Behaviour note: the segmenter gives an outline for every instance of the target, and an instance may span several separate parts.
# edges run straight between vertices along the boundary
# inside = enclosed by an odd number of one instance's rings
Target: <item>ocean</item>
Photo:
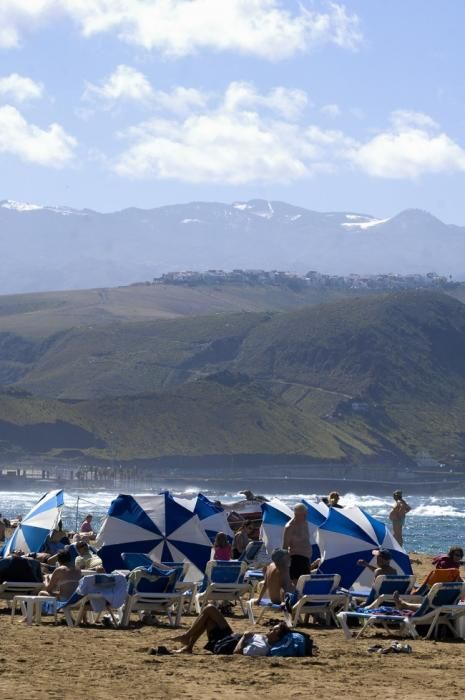
[[[404,545],[407,550],[434,554],[448,550],[451,545],[458,544],[465,546],[465,497],[432,497],[404,494],[405,499],[413,509],[407,516],[404,531]],[[87,513],[93,513],[96,528],[102,520],[116,492],[77,490],[65,493],[65,505],[63,516],[65,528],[74,530]],[[5,517],[14,518],[19,514],[24,515],[39,498],[43,495],[43,491],[29,492],[0,491],[0,513]],[[365,509],[373,516],[388,524],[388,514],[392,503],[392,499],[367,495],[363,496],[351,493],[342,495],[341,504],[346,505],[357,505]],[[240,494],[231,492],[219,492],[203,488],[202,492],[211,499],[227,502],[237,501],[243,498]],[[281,496],[275,493],[264,493],[268,497],[279,497],[291,507],[303,497],[309,500],[317,500],[316,494],[298,494]],[[186,497],[193,496],[200,489],[193,487],[182,492]]]

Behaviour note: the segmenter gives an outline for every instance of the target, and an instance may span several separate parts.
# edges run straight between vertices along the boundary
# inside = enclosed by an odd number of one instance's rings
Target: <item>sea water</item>
[[[405,493],[404,497],[413,510],[407,515],[404,530],[404,545],[407,550],[434,554],[447,551],[451,545],[458,544],[465,546],[465,497],[443,497],[409,496]],[[65,493],[65,507],[63,513],[65,529],[75,530],[88,512],[94,516],[94,528],[98,529],[116,492],[75,490]],[[31,492],[10,492],[0,491],[0,512],[4,517],[13,518],[25,514],[43,494],[43,491]],[[341,503],[345,505],[358,505],[375,517],[389,525],[388,515],[393,503],[392,499],[348,493],[342,496]],[[224,502],[234,502],[244,498],[238,493],[213,491],[203,487],[202,491],[207,497]],[[266,497],[277,497],[291,507],[302,499],[317,500],[316,494],[298,494],[281,496],[275,493],[267,493]],[[182,493],[187,497],[193,497],[200,489],[192,487]]]

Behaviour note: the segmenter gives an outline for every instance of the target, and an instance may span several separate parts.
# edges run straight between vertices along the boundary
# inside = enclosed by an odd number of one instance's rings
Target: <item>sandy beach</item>
[[[200,644],[192,656],[152,656],[147,653],[150,646],[162,644],[172,647],[171,640],[177,633],[168,627],[146,627],[128,630],[113,630],[98,626],[77,629],[54,625],[47,617],[41,626],[28,627],[17,617],[12,624],[7,614],[0,614],[0,629],[3,645],[0,655],[0,693],[3,700],[87,697],[91,700],[106,700],[110,698],[189,698],[195,700],[215,700],[220,697],[237,698],[299,698],[316,697],[326,700],[336,697],[355,698],[407,698],[413,699],[462,697],[465,684],[465,643],[414,641],[412,655],[379,655],[367,653],[375,632],[358,641],[346,642],[340,630],[308,629],[320,648],[320,657],[303,659],[253,659],[241,657],[216,657],[204,652]],[[430,569],[428,556],[412,555],[423,562],[415,566],[418,579]],[[230,622],[236,631],[250,629],[250,624],[237,614]],[[383,632],[379,641],[387,644],[388,638]],[[183,626],[190,624],[191,618],[183,617]]]

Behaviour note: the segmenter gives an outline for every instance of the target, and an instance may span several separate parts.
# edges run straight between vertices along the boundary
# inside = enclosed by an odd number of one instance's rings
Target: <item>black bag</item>
[[[233,633],[216,642],[212,650],[215,655],[232,655],[239,641],[242,637],[242,635],[237,633]]]
[[[319,652],[319,648],[314,642],[311,636],[303,632],[299,631],[299,634],[304,638],[305,646],[305,651],[304,656],[318,656]]]

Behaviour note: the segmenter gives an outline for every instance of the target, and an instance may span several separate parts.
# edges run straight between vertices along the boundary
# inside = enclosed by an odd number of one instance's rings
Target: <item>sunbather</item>
[[[78,555],[75,560],[75,567],[80,570],[92,570],[98,572],[104,572],[103,564],[101,559],[89,549],[89,545],[84,540],[76,543],[76,548]]]
[[[60,600],[66,600],[71,597],[78,585],[82,573],[72,563],[72,558],[69,550],[59,552],[57,556],[58,565],[51,575],[46,586],[40,591],[39,595],[49,596],[50,595],[56,596]]]
[[[258,597],[255,602],[259,604],[266,593],[271,602],[275,604],[280,604],[284,602],[285,594],[295,591],[295,586],[291,580],[290,575],[290,556],[287,550],[283,549],[275,549],[271,554],[272,562],[266,570],[264,583]]]
[[[449,550],[447,555],[439,555],[433,558],[432,562],[435,566],[436,569],[458,569],[462,563],[464,552],[462,547],[458,545],[453,545]]]
[[[391,565],[391,554],[389,550],[382,548],[381,549],[372,551],[372,554],[377,557],[375,566],[360,558],[357,562],[358,565],[368,568],[374,573],[374,579],[381,575],[394,575],[398,573]]]
[[[215,652],[215,646],[220,642],[233,634],[231,628],[222,614],[214,605],[207,605],[187,632],[173,639],[183,645],[176,653],[191,654],[197,640],[206,632],[208,638],[208,643],[205,648],[210,651]],[[246,656],[266,656],[270,654],[270,647],[291,631],[283,621],[275,626],[266,634],[243,633],[237,640],[233,652],[235,654],[242,654]]]

